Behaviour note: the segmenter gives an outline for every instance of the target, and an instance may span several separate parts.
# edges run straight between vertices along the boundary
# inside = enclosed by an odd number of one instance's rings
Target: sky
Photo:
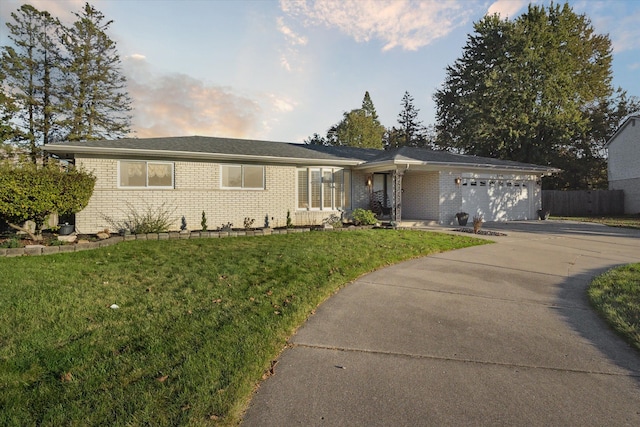
[[[513,0],[279,0],[92,0],[91,4],[112,21],[107,34],[115,41],[133,103],[132,124],[136,138],[197,135],[254,139],[300,143],[315,133],[325,135],[328,128],[340,121],[344,112],[360,107],[365,91],[369,92],[382,124],[386,127],[396,126],[405,90],[413,97],[419,120],[425,125],[434,124],[436,111],[433,95],[445,79],[447,67],[460,57],[474,23],[487,14],[499,13],[503,18],[514,18],[526,11],[529,1]],[[613,85],[640,97],[640,0],[583,0],[568,2],[575,12],[589,17],[596,32],[610,35],[613,47]],[[70,24],[86,2],[79,0],[0,0],[0,45],[8,44],[6,23],[21,4],[28,3]],[[532,3],[548,5],[550,1],[540,0]]]

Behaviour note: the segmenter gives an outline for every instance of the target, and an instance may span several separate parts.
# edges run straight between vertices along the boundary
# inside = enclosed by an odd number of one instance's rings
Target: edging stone
[[[42,246],[27,248],[0,248],[0,257],[14,257],[27,255],[32,256],[45,255],[58,253],[77,252],[115,245],[124,241],[143,240],[193,239],[198,238],[216,238],[246,236],[257,236],[298,233],[310,232],[312,228],[303,228],[275,229],[267,228],[267,229],[224,231],[216,231],[172,232],[140,234],[129,234],[122,236],[112,236],[107,239],[97,241],[56,246]],[[342,227],[337,229],[324,231],[348,231],[353,228]]]

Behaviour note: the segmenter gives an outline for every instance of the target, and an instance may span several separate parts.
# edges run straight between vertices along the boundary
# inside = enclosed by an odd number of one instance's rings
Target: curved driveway
[[[640,262],[640,232],[591,224],[549,221],[489,223],[484,228],[502,231],[508,236],[490,238],[498,243],[448,252],[406,262],[363,276],[326,301],[290,341],[290,346],[280,357],[275,374],[261,385],[245,416],[243,426],[312,426],[523,425],[640,426],[640,354],[611,332],[590,308],[584,290],[593,277],[619,264]]]

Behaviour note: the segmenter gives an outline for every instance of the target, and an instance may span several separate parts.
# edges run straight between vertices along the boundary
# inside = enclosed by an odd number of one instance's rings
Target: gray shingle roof
[[[325,159],[348,158],[348,156],[325,153],[306,149],[306,145],[288,143],[228,138],[195,136],[186,137],[170,137],[135,139],[136,138],[112,140],[60,142],[49,144],[45,148],[52,148],[57,151],[56,147],[68,147],[83,148],[92,147],[110,149],[126,149],[148,151],[186,152],[193,153],[238,155],[245,156],[255,156],[310,159]]]
[[[369,160],[369,163],[395,161],[396,163],[417,161],[418,162],[444,164],[458,164],[472,166],[483,166],[506,167],[512,169],[521,169],[547,171],[554,168],[549,167],[519,162],[469,155],[456,154],[445,151],[440,151],[428,149],[411,147],[402,147],[395,150],[384,151],[374,158]]]
[[[354,147],[306,145],[280,142],[214,137],[191,136],[187,137],[174,137],[88,141],[59,142],[45,145],[44,149],[62,156],[70,156],[75,153],[99,152],[103,154],[127,152],[131,154],[162,156],[165,152],[168,158],[179,154],[184,157],[203,155],[213,158],[225,156],[234,156],[259,159],[264,158],[278,159],[280,162],[288,160],[320,162],[336,162],[353,164],[410,163],[461,165],[472,167],[499,167],[511,169],[520,169],[547,172],[554,171],[551,167],[488,158],[465,155],[419,148],[407,147],[386,151]]]

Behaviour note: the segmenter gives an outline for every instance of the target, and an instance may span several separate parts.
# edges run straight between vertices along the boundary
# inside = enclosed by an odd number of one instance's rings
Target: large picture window
[[[317,210],[326,210],[349,209],[351,206],[350,183],[350,171],[348,170],[333,168],[305,168],[298,169],[297,178],[297,203],[298,209]]]
[[[248,165],[221,165],[221,187],[231,189],[264,189],[265,173],[264,166]]]
[[[148,187],[157,188],[174,188],[174,163],[168,162],[133,161],[119,161],[119,187],[137,187],[144,188]]]

